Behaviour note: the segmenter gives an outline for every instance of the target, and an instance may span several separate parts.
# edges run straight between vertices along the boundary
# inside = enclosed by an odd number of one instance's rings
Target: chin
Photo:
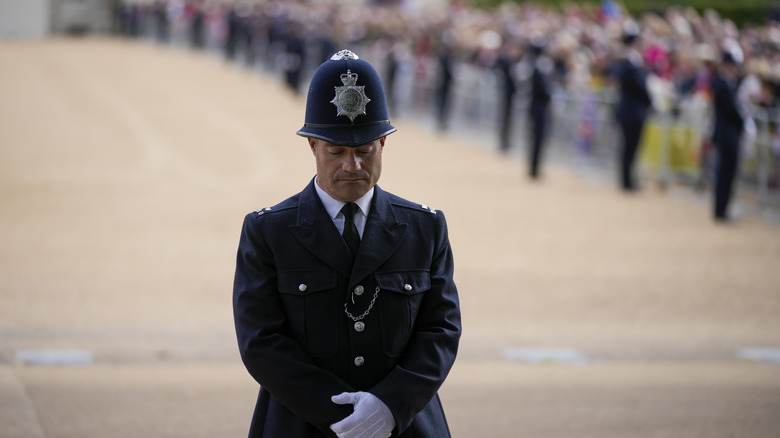
[[[363,194],[355,194],[352,193],[348,194],[342,194],[338,199],[343,202],[353,202],[360,198]]]
[[[345,190],[338,191],[339,199],[345,202],[351,202],[363,196],[368,191],[368,187],[364,187],[362,184],[358,186],[354,185]]]

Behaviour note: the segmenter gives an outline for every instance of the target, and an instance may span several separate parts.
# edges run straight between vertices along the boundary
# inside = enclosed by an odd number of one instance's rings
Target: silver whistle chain
[[[347,306],[346,301],[344,305],[344,310],[346,314],[352,321],[356,322],[361,320],[365,318],[369,313],[373,307],[376,301],[378,294],[380,290],[379,286],[376,286],[375,292],[371,301],[366,311],[361,315],[356,317],[349,312]]]

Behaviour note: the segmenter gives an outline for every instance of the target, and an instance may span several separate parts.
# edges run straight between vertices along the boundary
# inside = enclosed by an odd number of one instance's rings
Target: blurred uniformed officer
[[[652,101],[646,85],[646,72],[643,66],[642,56],[634,47],[639,34],[639,28],[632,20],[625,23],[623,39],[624,47],[623,57],[615,68],[615,72],[619,85],[620,96],[616,111],[616,118],[620,125],[623,136],[623,144],[620,153],[620,180],[623,191],[632,191],[638,188],[634,179],[633,169],[645,120]]]
[[[738,77],[743,59],[743,54],[736,41],[727,40],[722,53],[722,62],[712,83],[714,111],[714,127],[712,142],[718,152],[718,161],[716,177],[714,204],[714,218],[718,221],[728,221],[728,207],[733,191],[733,184],[738,170],[740,140],[745,121],[739,110],[736,99]]]
[[[531,124],[529,159],[529,166],[530,176],[535,179],[539,177],[539,168],[541,160],[543,145],[545,139],[549,118],[549,106],[552,95],[547,77],[553,69],[552,62],[549,58],[543,56],[546,42],[541,35],[535,35],[531,37],[530,52],[530,61],[532,70],[531,77],[531,96],[528,113]]]
[[[494,66],[503,85],[500,89],[499,94],[499,111],[500,115],[499,132],[499,150],[503,153],[507,153],[512,146],[511,141],[512,134],[511,130],[514,120],[514,114],[515,98],[517,90],[516,75],[517,63],[519,63],[521,46],[510,38],[506,39],[502,48],[500,56],[497,58]]]
[[[461,329],[459,302],[453,278],[453,259],[443,212],[394,196],[375,185],[381,174],[381,159],[386,137],[397,129],[389,123],[382,83],[373,67],[350,51],[340,51],[318,68],[312,79],[307,98],[305,122],[297,134],[306,137],[316,163],[317,174],[301,192],[276,205],[250,213],[245,218],[239,245],[233,297],[234,313],[239,349],[246,368],[261,386],[249,436],[269,438],[358,437],[393,437],[438,438],[451,436],[437,392],[455,360]]]

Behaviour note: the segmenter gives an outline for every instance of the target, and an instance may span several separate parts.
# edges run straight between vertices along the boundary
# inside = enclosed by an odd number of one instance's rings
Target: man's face
[[[731,62],[726,62],[724,63],[723,64],[723,68],[727,76],[731,79],[738,77],[740,68],[738,64]]]
[[[385,141],[384,137],[372,142],[356,147],[339,146],[320,139],[308,138],[308,142],[315,157],[317,169],[317,181],[319,186],[334,199],[344,202],[352,202],[358,199],[368,192],[378,181],[381,173],[382,159],[382,153]]]

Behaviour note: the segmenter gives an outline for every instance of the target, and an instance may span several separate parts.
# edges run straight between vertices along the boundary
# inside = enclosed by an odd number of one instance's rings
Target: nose
[[[347,172],[353,173],[359,171],[361,168],[361,158],[357,155],[356,150],[352,149],[346,153],[342,162],[342,169]]]

